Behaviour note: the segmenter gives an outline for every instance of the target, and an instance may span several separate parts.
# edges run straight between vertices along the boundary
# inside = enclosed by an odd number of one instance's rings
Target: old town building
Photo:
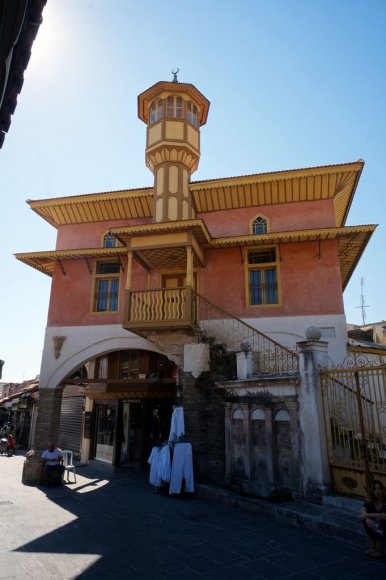
[[[301,491],[299,449],[304,445],[299,436],[299,426],[309,429],[302,412],[306,394],[300,392],[299,357],[309,347],[319,357],[314,341],[320,337],[324,359],[339,363],[346,355],[347,333],[342,294],[376,226],[345,226],[348,214],[364,164],[362,160],[336,165],[191,181],[200,161],[200,129],[208,121],[209,101],[193,84],[174,82],[158,82],[138,96],[138,115],[146,126],[146,164],[155,177],[151,187],[28,201],[31,209],[57,229],[56,249],[18,254],[17,259],[53,278],[40,376],[39,407],[35,446],[42,449],[50,436],[65,441],[65,446],[74,450],[82,461],[99,460],[115,467],[146,463],[152,441],[153,410],[158,409],[162,439],[168,439],[172,404],[184,404],[187,440],[193,443],[196,476],[224,484],[239,479],[249,481],[243,488],[258,494],[283,484]]]

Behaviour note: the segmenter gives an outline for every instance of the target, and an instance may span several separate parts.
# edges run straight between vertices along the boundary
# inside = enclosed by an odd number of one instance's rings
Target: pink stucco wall
[[[93,275],[89,272],[86,262],[81,260],[67,260],[63,264],[65,276],[57,264],[53,278],[48,316],[48,326],[65,325],[79,326],[83,325],[112,324],[120,323],[124,317],[125,281],[127,259],[122,259],[125,269],[121,274],[120,284],[119,313],[98,313],[92,312],[93,294]],[[138,264],[133,263],[133,289],[146,289],[147,274]]]
[[[281,292],[281,305],[246,307],[245,269],[239,248],[211,251],[207,253],[207,266],[199,272],[199,291],[205,298],[218,305],[237,317],[259,317],[328,314],[340,314],[344,312],[339,262],[337,256],[337,249],[335,240],[328,240],[321,243],[320,258],[318,252],[318,244],[314,242],[283,244],[280,249],[279,276],[279,285]]]
[[[340,272],[336,240],[321,241],[320,250],[317,242],[310,242],[281,244],[278,253],[280,257],[278,270],[281,301],[277,306],[246,306],[246,281],[243,249],[239,248],[228,248],[205,251],[205,266],[197,271],[198,291],[204,297],[238,317],[256,317],[337,314],[343,313],[343,304]],[[84,259],[64,261],[65,276],[58,264],[53,278],[48,320],[48,325],[79,325],[120,323],[124,316],[124,306],[126,266],[126,256],[122,260],[125,270],[121,275],[120,294],[120,310],[117,314],[91,312],[93,278]],[[336,226],[331,199],[313,202],[303,202],[205,213],[196,217],[203,219],[213,237],[245,235],[249,233],[250,220],[260,213],[269,219],[269,230],[273,232]],[[63,226],[58,232],[56,249],[77,249],[101,246],[101,237],[109,228],[135,224],[149,223],[150,219],[132,220]],[[142,267],[133,260],[133,289],[146,289],[148,276]],[[151,288],[160,288],[161,272],[152,272]],[[93,267],[93,259],[88,262]]]
[[[197,217],[204,220],[211,235],[215,237],[245,235],[250,233],[249,227],[250,221],[257,215],[263,215],[269,220],[269,231],[273,232],[328,227],[335,227],[336,225],[333,204],[332,200],[322,200],[313,202],[303,202],[246,208],[234,210],[225,210],[198,214]]]
[[[123,227],[133,225],[140,225],[146,223],[150,223],[151,220],[147,219],[132,219],[128,220],[122,220],[110,222],[104,222],[76,224],[62,226],[58,229],[56,245],[56,250],[88,248],[94,248],[101,247],[102,236],[112,227]]]
[[[320,251],[316,242],[283,244],[280,249],[279,276],[281,295],[281,305],[246,307],[245,268],[243,262],[243,255],[239,248],[213,250],[206,252],[206,266],[198,271],[198,292],[204,297],[237,317],[257,317],[332,314],[343,314],[343,304],[340,273],[336,243],[333,239],[321,242]],[[65,261],[65,276],[58,265],[53,279],[48,321],[48,325],[79,325],[120,323],[123,319],[125,273],[121,275],[120,310],[117,314],[91,312],[93,276],[89,272],[86,264],[83,260]],[[133,289],[147,289],[147,274],[134,260],[133,269]],[[153,287],[160,288],[160,275],[153,275]],[[123,262],[126,271],[126,258]]]

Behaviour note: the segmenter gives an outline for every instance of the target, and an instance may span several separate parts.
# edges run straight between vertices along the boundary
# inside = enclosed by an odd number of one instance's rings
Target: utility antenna
[[[368,305],[365,305],[364,290],[364,277],[361,277],[361,304],[356,308],[361,308],[362,316],[362,321],[364,326],[366,323],[366,315],[365,308],[368,308]]]

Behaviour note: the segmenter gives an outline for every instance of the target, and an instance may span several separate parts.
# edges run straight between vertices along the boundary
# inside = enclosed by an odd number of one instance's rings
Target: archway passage
[[[63,393],[58,442],[63,447],[71,449],[85,461],[94,460],[116,467],[131,465],[145,467],[152,447],[168,439],[173,404],[176,398],[176,365],[159,352],[137,349],[123,349],[107,353],[83,362],[81,366],[62,381]],[[77,427],[81,418],[83,425],[79,438]]]

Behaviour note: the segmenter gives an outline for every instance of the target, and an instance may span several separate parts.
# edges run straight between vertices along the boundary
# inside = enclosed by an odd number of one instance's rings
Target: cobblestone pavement
[[[179,579],[183,580],[216,579],[226,580],[290,578],[294,580],[386,578],[386,561],[373,561],[364,556],[365,548],[339,538],[327,537],[303,528],[285,525],[269,515],[259,515],[217,502],[196,497],[172,497],[159,495],[149,484],[145,474],[133,470],[117,475],[96,466],[78,467],[77,483],[50,489],[22,485],[21,478],[24,457],[20,455],[10,458],[0,456],[0,579],[107,579],[111,578],[141,580]]]

